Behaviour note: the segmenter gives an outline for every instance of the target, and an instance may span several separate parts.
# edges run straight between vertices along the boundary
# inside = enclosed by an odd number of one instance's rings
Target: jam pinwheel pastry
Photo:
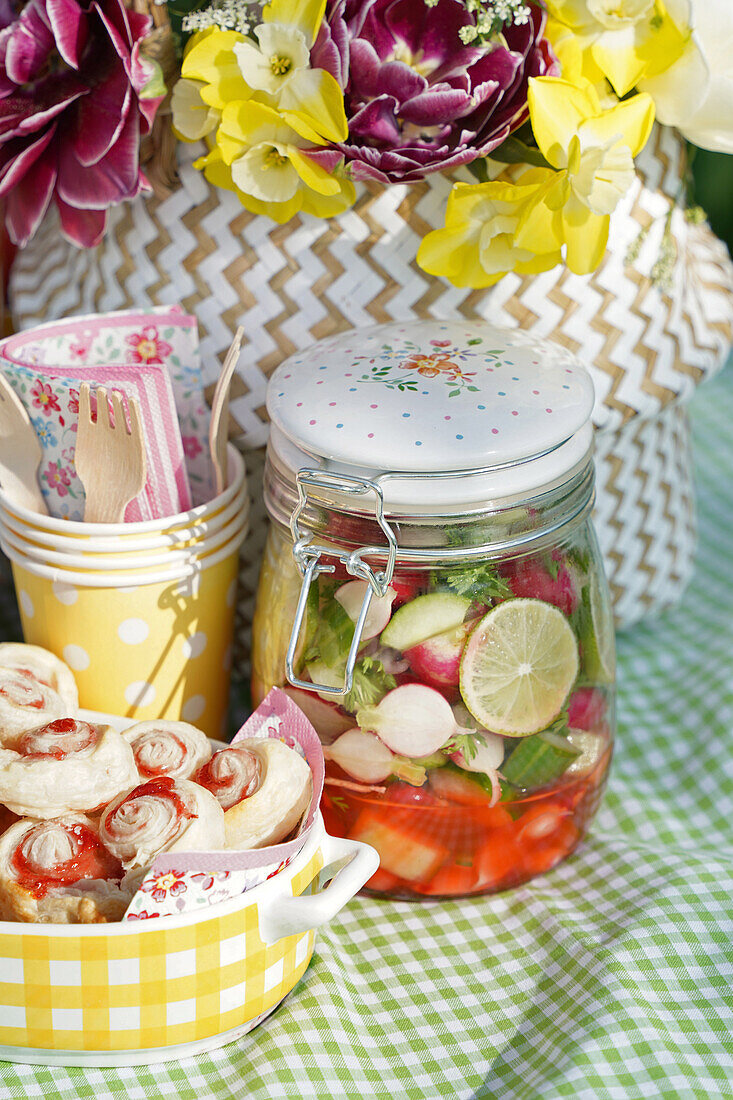
[[[0,669],[14,669],[29,673],[35,679],[53,690],[61,699],[64,705],[63,714],[71,716],[77,715],[79,702],[77,685],[71,669],[53,653],[41,647],[29,644],[5,642],[0,644]]]
[[[108,851],[100,840],[94,820],[80,814],[68,814],[45,821],[24,818],[9,827],[0,838],[0,919],[34,923],[98,923],[120,920],[130,900],[130,893],[121,889],[120,882],[123,872],[120,861]]]
[[[295,829],[309,805],[312,795],[312,780],[310,767],[298,753],[276,738],[243,740],[214,754],[194,778],[215,795],[223,809],[227,847],[237,849],[259,848],[282,841]]]
[[[0,749],[0,801],[18,815],[42,818],[53,818],[71,812],[91,812],[100,809],[118,794],[131,788],[139,779],[131,747],[119,733],[110,727],[65,717],[23,732],[17,744],[17,749]]]
[[[0,667],[0,747],[5,748],[16,748],[23,734],[28,730],[55,719],[77,715],[77,705],[70,706],[55,688],[37,678],[34,672],[28,668]]]
[[[100,839],[121,862],[126,871],[135,871],[149,866],[157,855],[163,852],[215,850],[224,848],[224,814],[216,799],[204,788],[188,780],[175,780],[169,777],[159,777],[146,781],[114,799],[100,817]]]
[[[132,748],[139,774],[144,779],[166,776],[176,779],[188,779],[211,758],[212,750],[208,738],[202,731],[185,722],[159,720],[139,723],[124,731],[123,736]]]

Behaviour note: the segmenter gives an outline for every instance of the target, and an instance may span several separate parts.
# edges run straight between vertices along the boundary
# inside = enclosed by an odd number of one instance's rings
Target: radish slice
[[[505,749],[503,738],[498,735],[486,732],[482,732],[475,742],[475,752],[469,760],[461,751],[451,754],[451,758],[461,769],[473,772],[489,773],[499,768],[503,762]]]
[[[376,783],[394,775],[415,786],[420,786],[425,782],[426,772],[423,766],[395,754],[375,735],[357,728],[353,728],[343,733],[333,745],[324,748],[324,757],[328,760],[333,760],[340,768],[354,778],[366,783]]]
[[[378,783],[392,775],[394,755],[386,745],[375,735],[357,728],[352,728],[344,733],[330,746],[324,749],[326,759],[332,760],[352,777],[365,783]]]
[[[405,656],[416,677],[426,681],[429,685],[439,687],[457,687],[459,683],[459,674],[460,660],[466,639],[475,624],[469,621],[442,633],[433,636],[405,651]]]
[[[361,728],[376,733],[383,742],[396,753],[413,759],[431,755],[444,745],[457,731],[457,725],[449,703],[437,690],[418,684],[408,684],[396,688],[386,694],[377,706],[361,708],[357,714],[357,722]]]
[[[389,622],[391,615],[392,604],[396,596],[395,590],[388,587],[385,595],[381,597],[373,595],[370,604],[362,633],[362,640],[366,641],[379,635]],[[335,598],[344,609],[351,620],[356,624],[368,587],[368,582],[360,580],[354,580],[343,585],[335,592]]]
[[[294,701],[314,727],[322,744],[329,744],[348,729],[352,727],[353,719],[341,713],[333,703],[323,701],[314,693],[286,685],[282,690]]]

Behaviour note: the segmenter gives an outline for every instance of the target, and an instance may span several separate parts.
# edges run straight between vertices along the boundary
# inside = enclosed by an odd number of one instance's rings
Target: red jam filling
[[[23,756],[36,758],[49,757],[59,760],[73,753],[79,752],[95,744],[99,736],[98,727],[86,722],[81,722],[71,718],[59,719],[24,734],[20,740],[18,750]]]
[[[45,702],[43,695],[39,690],[39,681],[29,670],[14,669],[6,672],[6,682],[0,685],[0,695],[14,705],[19,707],[36,709],[40,710],[44,708]]]
[[[194,781],[207,788],[218,800],[225,810],[249,797],[257,788],[259,776],[259,765],[256,757],[248,751],[235,746],[218,751],[196,774]]]
[[[152,738],[156,735],[156,731],[151,731],[145,739],[141,739],[133,748],[135,763],[141,775],[147,778],[162,776],[168,771],[178,770],[183,764],[187,750],[185,743],[175,734],[160,731],[159,735],[165,736],[166,744],[173,742],[179,751],[176,761],[167,760],[157,768],[151,767],[144,762],[143,755]]]
[[[68,860],[51,867],[38,864],[25,852],[30,852],[33,839],[49,827],[43,822],[26,834],[11,857],[11,864],[19,884],[38,898],[44,897],[51,887],[69,885],[84,879],[121,879],[123,872],[122,864],[102,844],[94,832],[87,826],[81,823],[66,826],[54,823],[52,828],[64,830],[71,838],[74,854]]]
[[[175,780],[169,777],[155,777],[135,787],[107,818],[107,829],[111,828],[116,814],[127,804],[136,799],[147,797],[155,797],[166,799],[172,803],[178,817],[193,819],[198,815],[189,810],[175,788],[176,784]]]

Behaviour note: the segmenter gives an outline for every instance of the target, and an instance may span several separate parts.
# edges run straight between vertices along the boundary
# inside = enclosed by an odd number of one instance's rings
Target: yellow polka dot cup
[[[282,871],[240,897],[185,914],[92,926],[0,924],[0,1058],[7,1061],[74,1066],[117,1066],[147,1064],[193,1055],[237,1039],[259,1024],[298,983],[313,955],[317,927],[332,919],[376,870],[379,856],[365,844],[328,836],[319,817],[302,850]]]
[[[121,715],[137,721],[165,718],[192,722],[212,737],[220,737],[226,728],[237,581],[239,549],[247,533],[247,500],[243,459],[230,447],[230,481],[223,505],[220,497],[190,512],[157,521],[125,524],[122,534],[106,533],[113,526],[54,520],[31,513],[33,524],[26,523],[19,508],[7,509],[7,497],[0,491],[0,545],[11,561],[25,640],[49,649],[70,664],[77,680],[81,705],[88,709]],[[101,539],[117,539],[118,550],[85,550],[85,543]],[[139,547],[134,538],[165,540],[163,545]],[[60,523],[73,530],[52,531]],[[37,536],[52,537],[50,542],[37,541]]]

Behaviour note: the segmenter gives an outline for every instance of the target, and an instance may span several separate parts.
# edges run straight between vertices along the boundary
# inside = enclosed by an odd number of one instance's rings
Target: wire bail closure
[[[293,540],[293,558],[303,578],[286,656],[286,675],[290,684],[295,687],[343,698],[352,690],[353,675],[364,626],[373,595],[384,596],[392,579],[397,553],[397,540],[394,532],[384,517],[384,498],[381,486],[367,479],[315,469],[305,468],[296,473],[298,502],[290,518],[290,528]],[[295,675],[294,661],[312,582],[320,573],[334,573],[335,565],[322,562],[322,556],[333,558],[342,563],[351,576],[367,581],[367,587],[358,617],[346,662],[344,685],[340,688],[302,680]],[[388,542],[388,558],[383,570],[377,571],[363,558],[384,552],[384,546],[367,546],[348,552],[340,553],[332,547],[313,542],[313,533],[302,534],[298,522],[307,504],[309,487],[354,496],[362,496],[374,492],[376,519]]]

